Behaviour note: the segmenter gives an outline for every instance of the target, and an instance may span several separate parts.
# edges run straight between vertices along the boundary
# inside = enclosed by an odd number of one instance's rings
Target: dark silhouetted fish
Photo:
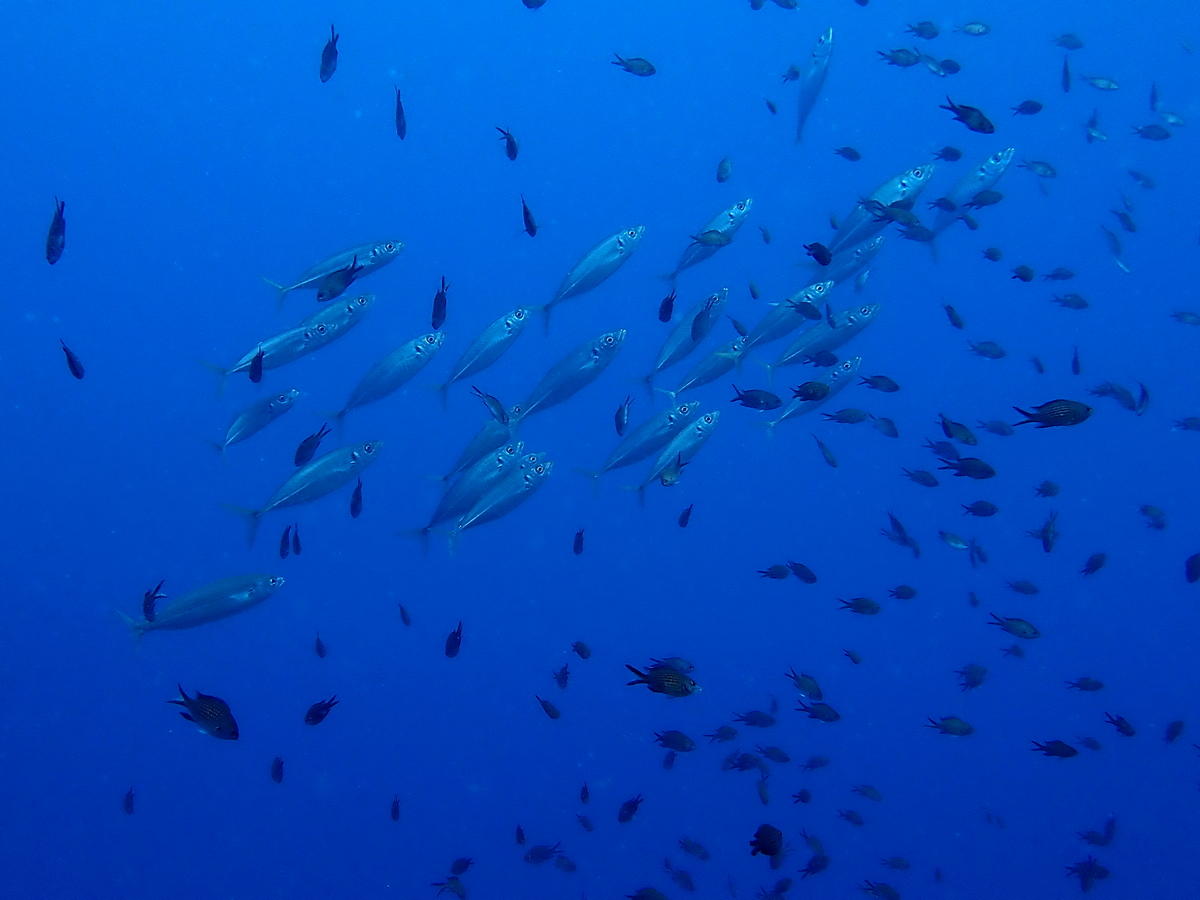
[[[65,202],[55,197],[55,212],[47,233],[45,248],[45,255],[48,263],[54,266],[61,258],[65,248],[65,236],[66,226],[64,213],[65,209]]]
[[[238,725],[227,703],[223,700],[217,697],[197,692],[194,697],[189,697],[181,686],[177,686],[182,699],[165,701],[185,708],[179,714],[185,719],[196,724],[199,730],[216,738],[226,740],[237,740],[239,736]]]
[[[338,51],[337,44],[340,36],[336,33],[334,25],[330,25],[330,37],[324,46],[321,55],[319,74],[320,82],[325,83],[331,79],[336,70],[338,59]]]

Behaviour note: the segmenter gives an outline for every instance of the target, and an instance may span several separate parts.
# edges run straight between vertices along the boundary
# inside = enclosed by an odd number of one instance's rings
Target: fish
[[[455,658],[460,652],[463,634],[463,624],[461,620],[457,624],[456,628],[449,633],[446,638],[444,644],[444,655],[448,658]]]
[[[765,424],[771,433],[779,423],[799,416],[818,408],[854,381],[863,360],[859,355],[837,364],[819,379],[817,383],[826,384],[830,390],[820,399],[806,400],[796,397],[785,407],[778,418]]]
[[[197,725],[199,730],[216,738],[224,740],[237,740],[239,736],[239,727],[228,704],[220,698],[197,691],[194,697],[189,697],[182,687],[177,685],[181,698],[165,701],[185,708],[180,713],[181,717]]]
[[[728,181],[732,173],[732,163],[729,157],[723,157],[719,162],[716,171],[716,179],[718,183],[724,183]]]
[[[797,123],[795,135],[795,142],[800,144],[806,123],[823,89],[832,55],[834,40],[834,33],[831,26],[819,36],[812,50],[810,63],[800,82],[797,112]]]
[[[680,401],[657,413],[628,433],[597,470],[585,473],[596,478],[613,469],[630,465],[645,459],[666,447],[683,429],[698,410],[698,404],[693,401]]]
[[[660,302],[658,310],[658,318],[660,322],[667,323],[671,321],[676,296],[676,292],[673,288],[670,293]]]
[[[633,400],[632,396],[627,396],[617,409],[614,415],[614,425],[618,436],[624,436],[629,421],[630,409]]]
[[[778,408],[782,405],[779,397],[769,391],[757,389],[740,390],[737,385],[731,385],[735,393],[735,397],[729,402],[736,402],[747,408],[758,410],[770,410]]]
[[[285,528],[280,537],[278,552],[280,558],[285,559],[290,555],[291,549],[291,542],[290,540],[292,525],[288,524]]]
[[[862,160],[862,153],[855,148],[850,146],[845,146],[833,149],[834,154],[852,162],[856,162]]]
[[[323,47],[320,60],[319,77],[321,83],[327,83],[335,73],[338,61],[338,42],[340,35],[336,33],[334,25],[330,25],[330,38]]]
[[[122,801],[122,811],[127,815],[133,815],[135,811],[135,791],[131,786],[123,796]]]
[[[644,497],[645,487],[657,480],[661,480],[664,473],[673,468],[678,472],[691,461],[712,435],[720,419],[720,410],[714,410],[699,416],[695,422],[687,425],[675,435],[659,454],[646,477],[637,489],[640,497]]]
[[[260,509],[231,508],[246,520],[248,527],[248,544],[252,545],[260,522],[267,513],[277,509],[311,502],[332,492],[360,476],[362,471],[376,460],[384,444],[379,441],[367,441],[333,450],[296,469],[276,490]]]
[[[545,482],[554,469],[554,461],[546,460],[527,466],[523,466],[502,478],[495,487],[482,496],[470,510],[458,519],[450,535],[452,542],[465,530],[503,517],[527,501]]]
[[[65,249],[66,226],[65,217],[65,202],[55,197],[55,211],[48,229],[45,245],[45,258],[50,265],[54,265],[61,259]]]
[[[510,420],[508,412],[501,401],[496,397],[485,392],[476,386],[472,386],[472,394],[478,398],[488,410],[493,419],[501,425],[506,426],[510,425]]]
[[[746,351],[747,337],[739,336],[732,341],[718,348],[698,363],[673,391],[663,391],[673,400],[682,392],[710,383],[720,378],[739,365]]]
[[[253,358],[247,371],[249,379],[253,384],[261,383],[263,375],[263,364],[265,353],[261,346],[258,352]]]
[[[690,522],[691,517],[694,509],[694,503],[685,508],[678,516],[677,523],[680,528],[686,528]]]
[[[152,620],[136,620],[119,612],[119,614],[137,637],[151,631],[187,629],[217,621],[244,611],[263,602],[285,585],[285,579],[279,575],[253,574],[222,579],[205,585],[177,597],[171,602],[157,608]]]
[[[66,345],[64,340],[60,339],[60,345],[65,357],[68,369],[71,375],[78,380],[83,380],[85,376],[85,369],[81,361],[71,348]]]
[[[645,685],[650,692],[663,694],[670,697],[685,697],[699,692],[701,688],[694,679],[670,666],[658,664],[653,665],[642,671],[626,663],[624,667],[635,676],[635,680],[628,682],[626,686]]]
[[[573,541],[572,549],[573,555],[580,555],[583,553],[584,545],[584,529],[580,529],[575,533]]]
[[[547,331],[551,310],[559,303],[592,290],[613,275],[630,257],[640,244],[645,234],[645,226],[639,225],[619,232],[603,240],[588,251],[571,269],[563,279],[550,302],[541,308]]]
[[[405,244],[398,240],[386,240],[362,244],[332,255],[311,266],[302,273],[288,286],[268,279],[263,279],[278,291],[280,302],[287,294],[299,290],[320,290],[330,276],[357,266],[356,278],[365,277],[394,261],[405,248]]]
[[[861,200],[847,216],[843,218],[832,239],[824,243],[835,257],[840,249],[861,243],[876,235],[886,227],[886,220],[881,221],[868,210],[869,204],[879,204],[885,208],[898,203],[915,202],[931,180],[936,167],[931,163],[911,168],[895,176],[877,187],[865,200]]]
[[[445,401],[451,385],[464,378],[482,371],[496,362],[522,333],[530,317],[530,310],[525,307],[517,307],[496,319],[483,330],[466,349],[452,367],[449,379],[438,387]]]
[[[643,379],[647,385],[651,384],[655,375],[676,364],[696,349],[708,335],[728,298],[728,288],[722,288],[701,301],[682,317],[665,339],[656,358],[652,371]]]
[[[432,306],[431,322],[431,326],[434,331],[439,330],[446,320],[447,310],[447,293],[449,286],[443,274],[440,281],[440,286],[435,295]]]
[[[828,248],[818,242],[802,245],[807,253],[818,265],[827,266],[832,262],[832,255]]]
[[[834,281],[825,280],[811,284],[772,307],[751,330],[747,338],[747,350],[782,338],[806,322],[814,320],[813,313],[820,319],[820,313],[817,305],[823,301],[834,286]]]
[[[310,726],[314,726],[323,722],[329,714],[332,709],[340,702],[335,694],[328,699],[315,702],[309,707],[304,716],[304,723]]]
[[[992,134],[995,130],[995,126],[981,110],[972,106],[956,104],[947,96],[947,104],[938,107],[952,112],[954,119],[962,123],[971,131],[984,134]]]
[[[272,781],[277,784],[281,784],[284,778],[284,760],[280,757],[276,756],[272,761],[270,769],[270,776]]]
[[[166,580],[160,580],[155,587],[144,592],[143,596],[142,607],[143,617],[147,622],[152,623],[155,621],[157,613],[156,606],[159,600],[167,599],[167,595],[161,592]]]
[[[614,53],[615,60],[610,63],[617,66],[629,73],[641,77],[648,77],[656,74],[656,68],[650,61],[640,57],[623,58],[618,54]]]
[[[852,309],[845,310],[831,317],[832,324],[825,320],[814,323],[802,332],[792,344],[772,363],[767,366],[769,371],[782,366],[799,364],[823,352],[830,352],[838,349],[860,333],[874,321],[880,309],[881,304],[863,304]]]
[[[390,806],[389,815],[393,822],[399,821],[400,815],[400,802],[398,796],[394,796]]]
[[[555,721],[561,717],[561,712],[554,703],[535,694],[535,697],[546,716]]]
[[[353,282],[364,269],[358,262],[356,255],[348,265],[329,273],[318,285],[316,298],[318,302],[327,302],[340,296]]]
[[[521,197],[523,231],[530,237],[536,237],[538,230],[538,226],[534,217],[523,195]]]
[[[361,515],[363,503],[362,481],[359,477],[351,498],[349,510],[352,518],[357,518]]]
[[[382,399],[397,390],[418,374],[423,368],[431,362],[443,345],[445,337],[443,332],[434,331],[415,338],[402,345],[375,364],[364,374],[350,393],[341,409],[329,415],[340,425],[350,411]]]
[[[1078,401],[1062,399],[1056,399],[1040,405],[1032,407],[1032,412],[1016,407],[1012,408],[1024,418],[1013,425],[1020,425],[1030,423],[1036,423],[1039,429],[1058,426],[1070,426],[1079,424],[1087,420],[1094,411],[1091,407]]]
[[[1068,56],[1064,55],[1061,69],[1060,80],[1060,84],[1063,92],[1066,93],[1070,92],[1072,82],[1071,73]]]
[[[300,467],[310,462],[324,437],[330,433],[330,429],[327,423],[322,423],[321,427],[315,432],[305,437],[296,448],[293,460],[295,467]]]
[[[407,135],[407,124],[406,113],[403,104],[401,92],[398,86],[394,86],[395,96],[394,116],[396,133],[399,139],[404,140]]]
[[[302,554],[302,547],[299,532],[298,522],[292,526],[292,553],[297,556]]]
[[[519,422],[533,413],[543,411],[568,399],[592,382],[609,366],[622,346],[627,333],[624,328],[604,333],[578,347],[547,371],[521,406],[521,410],[514,420]]]
[[[296,400],[300,397],[300,390],[293,388],[258,400],[237,414],[230,423],[221,442],[215,442],[211,445],[219,452],[223,452],[230,446],[245,440],[262,430],[292,409]]]
[[[316,636],[314,643],[314,651],[317,656],[322,659],[326,658],[327,654],[327,648],[319,633]]]
[[[498,126],[494,126],[499,133],[500,139],[504,144],[504,149],[506,157],[511,161],[515,161],[518,157],[519,151],[519,146],[517,141],[511,133],[507,130]]]
[[[977,166],[959,180],[949,192],[938,202],[937,211],[930,227],[934,234],[939,234],[960,218],[959,208],[964,207],[983,192],[992,191],[1010,167],[1016,152],[1015,148],[1008,147],[990,155]]]
[[[668,280],[673,282],[681,272],[711,257],[721,248],[728,245],[743,225],[753,206],[753,198],[747,198],[735,203],[715,216],[700,229],[693,238],[691,243],[684,249],[673,271],[664,276]]]

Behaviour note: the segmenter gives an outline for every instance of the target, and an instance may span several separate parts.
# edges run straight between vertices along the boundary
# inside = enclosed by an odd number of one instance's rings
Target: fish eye
[[[614,342],[612,336],[606,336],[605,340],[605,344],[610,345]]]
[[[711,423],[713,420],[711,415],[706,415],[704,418],[705,423]]]
[[[545,466],[540,464],[535,468],[536,474],[543,474],[545,470]]]
[[[375,446],[374,442],[368,442],[363,445],[363,449],[366,453],[370,454],[375,452]]]
[[[514,318],[521,320],[526,316],[523,310],[517,310],[514,314]]]
[[[317,325],[316,332],[321,335],[326,334],[327,330],[327,326],[323,324]]]
[[[389,252],[395,249],[395,246],[393,242],[388,242],[384,244],[384,249]]]
[[[636,237],[636,231],[631,229],[625,233],[628,237],[632,238]]]
[[[283,403],[287,403],[289,398],[287,394],[280,394],[277,398],[278,402]]]
[[[432,344],[436,343],[436,338],[432,335],[427,335],[425,339],[427,344]]]
[[[515,454],[516,450],[514,445],[508,445],[505,449],[505,453],[510,455]]]
[[[743,202],[738,202],[736,205],[736,209],[740,211],[744,211],[747,205]]]
[[[870,312],[870,308],[865,306],[860,308],[860,314],[864,315],[868,315]]]
[[[913,176],[919,179],[923,177],[924,171],[921,167],[913,170]]]

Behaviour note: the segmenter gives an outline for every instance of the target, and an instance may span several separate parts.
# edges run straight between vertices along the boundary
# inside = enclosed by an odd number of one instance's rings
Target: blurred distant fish
[[[565,300],[591,290],[607,279],[623,265],[638,247],[645,233],[645,226],[640,225],[622,231],[605,239],[586,253],[566,275],[549,303],[542,308],[548,330],[551,309]]]
[[[263,363],[265,355],[264,350],[260,347],[258,352],[253,358],[248,369],[248,376],[250,381],[256,384],[261,383],[263,375]]]
[[[256,574],[222,579],[183,594],[167,604],[159,606],[151,620],[138,620],[119,614],[137,636],[150,631],[187,629],[219,620],[246,610],[266,600],[284,585],[285,579],[279,576]],[[157,599],[166,599],[160,595]]]
[[[127,815],[133,815],[135,811],[135,792],[133,787],[130,787],[123,797],[122,804],[122,810]]]
[[[810,64],[800,83],[796,135],[795,139],[798,144],[801,140],[806,122],[819,97],[825,82],[833,48],[833,28],[827,28],[819,37],[812,51]]]
[[[277,784],[283,783],[284,775],[284,760],[280,757],[276,756],[272,761],[270,769],[270,776],[272,781]]]
[[[45,245],[45,255],[48,263],[54,266],[61,258],[65,248],[65,235],[66,231],[65,212],[65,202],[55,197],[55,211],[47,233]]]
[[[336,70],[338,59],[338,50],[337,46],[340,35],[336,33],[334,25],[330,25],[330,37],[324,46],[321,54],[319,74],[320,81],[324,83],[329,82]]]
[[[574,555],[582,555],[584,548],[584,529],[579,529],[574,535],[572,550]]]
[[[432,306],[431,321],[431,328],[436,331],[439,330],[446,320],[447,312],[447,294],[449,286],[444,275],[441,278],[439,288],[435,294]]]
[[[395,129],[399,139],[404,140],[407,135],[407,122],[400,89],[394,85],[395,95],[395,108],[394,112],[395,124]]]
[[[716,215],[697,232],[692,241],[683,251],[673,271],[664,277],[672,281],[683,271],[711,257],[722,247],[728,245],[744,223],[753,205],[753,198],[748,198],[734,204]]]
[[[1068,56],[1064,55],[1061,71],[1060,82],[1063,92],[1070,92],[1072,80]]]
[[[354,279],[366,277],[396,259],[405,246],[403,242],[395,240],[388,240],[359,245],[333,255],[309,267],[290,286],[264,279],[270,285],[279,291],[280,300],[290,292],[298,290],[320,290],[329,278],[339,272],[346,272],[355,267]],[[323,299],[332,299],[331,295]]]
[[[199,730],[216,738],[226,740],[238,740],[240,730],[228,704],[220,698],[198,692],[190,698],[181,686],[177,686],[182,699],[173,699],[166,702],[184,707],[184,711],[180,712],[181,717],[197,725]]]
[[[159,600],[167,599],[167,595],[161,592],[166,580],[160,580],[155,587],[144,592],[143,597],[142,608],[143,616],[146,621],[151,623],[155,621],[156,617],[156,607]]]
[[[290,555],[291,549],[291,543],[290,539],[292,526],[289,523],[285,528],[280,537],[278,552],[280,558],[285,559]]]
[[[694,504],[685,508],[679,515],[677,522],[680,528],[686,528],[690,522],[690,521],[694,507]]]
[[[509,348],[522,332],[529,319],[530,309],[519,307],[504,314],[487,326],[464,351],[452,368],[450,378],[439,388],[445,400],[450,386],[457,381],[481,371],[496,362]]]
[[[461,620],[457,623],[456,628],[447,635],[444,645],[444,655],[448,658],[455,658],[460,651],[463,633],[463,624]]]
[[[361,515],[363,504],[363,498],[361,477],[359,478],[351,498],[349,509],[351,518],[356,518]]]
[[[667,296],[660,302],[658,310],[658,321],[665,323],[669,323],[672,317],[676,295],[674,287]]]
[[[614,415],[614,425],[618,436],[624,436],[629,421],[630,409],[633,400],[632,396],[627,396],[620,406],[617,409]]]

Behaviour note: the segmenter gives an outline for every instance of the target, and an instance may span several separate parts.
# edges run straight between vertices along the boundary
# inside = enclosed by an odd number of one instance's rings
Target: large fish
[[[544,315],[547,330],[552,308],[563,301],[591,290],[607,279],[623,265],[640,244],[645,232],[645,226],[640,225],[622,231],[607,238],[588,251],[565,276],[550,302],[541,308]]]
[[[720,412],[716,410],[701,415],[693,422],[688,424],[665,446],[656,459],[648,475],[638,487],[639,499],[644,498],[645,488],[671,470],[677,473],[689,463],[712,434],[720,418]]]
[[[831,323],[828,318],[812,323],[780,356],[776,361],[768,365],[769,370],[783,366],[800,364],[819,353],[833,351],[844,345],[873,322],[880,308],[880,304],[864,304],[833,314]]]
[[[643,380],[649,385],[657,374],[674,365],[694,351],[706,337],[719,317],[728,296],[728,288],[723,288],[697,303],[687,314],[680,316],[666,338],[656,358],[652,371]]]
[[[937,204],[937,211],[930,229],[936,234],[946,229],[961,215],[961,207],[982,191],[993,189],[1008,169],[1015,155],[1015,148],[1010,147],[994,153],[963,177]]]
[[[452,367],[451,376],[440,388],[444,400],[451,385],[455,382],[485,369],[497,361],[520,335],[529,319],[529,308],[519,307],[498,318],[485,328],[468,347]]]
[[[246,440],[290,410],[302,392],[293,388],[269,396],[257,401],[237,414],[228,426],[223,441],[212,443],[215,449],[222,452],[233,444]]]
[[[448,473],[442,477],[442,481],[447,481],[477,462],[492,451],[500,447],[513,438],[516,426],[524,412],[524,407],[518,403],[507,410],[509,422],[505,423],[490,415],[485,423],[463,450]]]
[[[685,426],[698,409],[698,404],[693,401],[681,401],[659,412],[627,433],[598,470],[586,473],[596,478],[608,471],[640,461],[659,451],[671,441]]]
[[[569,354],[546,373],[523,404],[521,412],[513,424],[536,412],[544,410],[565,401],[597,378],[609,365],[622,345],[627,333],[625,328],[603,334],[585,343]]]
[[[246,519],[248,524],[248,543],[252,545],[260,522],[266,514],[276,509],[303,504],[316,500],[359,478],[364,470],[378,458],[382,442],[368,441],[332,450],[295,470],[259,509],[233,508]]]
[[[811,61],[808,69],[800,83],[796,137],[797,144],[801,141],[806,122],[823,88],[833,49],[833,28],[828,28],[818,39],[813,49]]]
[[[731,342],[718,348],[698,363],[673,391],[663,391],[674,400],[677,395],[685,391],[713,382],[738,366],[745,353],[748,337],[739,336]]]
[[[785,407],[778,418],[765,424],[772,433],[775,426],[788,419],[800,416],[821,406],[838,393],[854,382],[855,377],[861,365],[862,358],[857,356],[838,363],[815,381],[826,385],[829,389],[825,396],[817,400],[804,400],[796,397]]]
[[[682,271],[711,257],[720,249],[730,243],[744,222],[750,211],[753,204],[753,198],[747,198],[720,212],[699,230],[682,253],[674,270],[665,277],[673,281]]]
[[[353,280],[357,280],[374,272],[396,259],[405,246],[403,242],[396,240],[388,240],[359,245],[333,255],[315,264],[304,271],[288,286],[264,278],[264,280],[278,291],[281,303],[288,293],[298,290],[320,290],[329,278],[337,273],[355,270]]]
[[[377,363],[362,377],[350,394],[341,410],[331,416],[340,423],[351,410],[379,400],[393,392],[410,380],[432,360],[444,342],[444,333],[435,331],[420,336],[402,345]]]
[[[865,279],[870,270],[871,264],[885,243],[885,236],[877,235],[856,245],[844,247],[835,254],[827,267],[817,267],[813,274],[829,280],[835,285],[854,281],[857,289],[859,276]]]
[[[829,293],[834,288],[834,282],[828,280],[811,284],[782,301],[776,303],[750,331],[747,337],[746,350],[780,339],[801,326],[807,321],[814,321],[811,317],[803,314],[798,307],[803,305],[818,311],[823,308]]]
[[[452,543],[464,530],[499,518],[511,512],[530,498],[544,483],[552,471],[554,463],[544,459],[544,453],[526,454],[526,459],[536,457],[536,461],[522,465],[501,479],[497,485],[481,497],[469,511],[460,517],[450,535]]]
[[[541,460],[538,454],[523,455],[524,443],[519,440],[501,445],[470,466],[447,487],[425,526],[418,531],[423,538],[438,524],[461,516],[467,512],[506,475],[511,473],[516,467]]]
[[[866,240],[882,231],[887,223],[886,219],[878,218],[869,210],[868,204],[878,203],[885,207],[900,202],[915,202],[930,181],[935,167],[930,163],[904,171],[883,183],[866,198],[860,201],[842,221],[840,226],[827,246],[831,253],[836,254],[840,249]]]
[[[153,621],[139,620],[120,614],[137,636],[150,631],[187,629],[219,620],[246,610],[264,601],[285,584],[285,578],[278,576],[257,574],[223,579],[203,586],[156,608]]]

